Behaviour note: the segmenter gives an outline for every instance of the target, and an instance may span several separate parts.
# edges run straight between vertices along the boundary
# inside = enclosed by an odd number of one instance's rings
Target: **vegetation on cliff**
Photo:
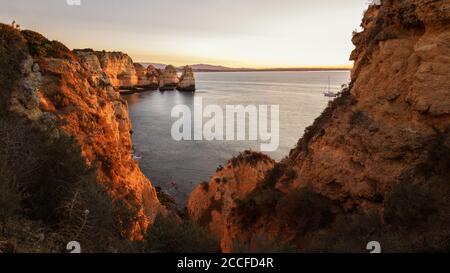
[[[248,177],[259,166],[238,162],[231,169],[218,170],[213,179],[230,176],[241,185],[256,185],[249,191],[243,191],[234,185],[217,186],[215,180],[194,190],[188,208],[195,220],[206,211],[211,211],[212,202],[206,202],[200,193],[205,194],[204,188],[209,188],[208,196],[221,196],[223,202],[233,207],[232,211],[214,212],[209,228],[220,236],[222,251],[236,251],[235,242],[257,252],[259,238],[285,243],[298,251],[343,252],[366,252],[366,244],[371,241],[379,241],[384,252],[446,251],[449,247],[450,206],[448,177],[450,173],[449,163],[450,128],[449,67],[447,61],[449,49],[449,36],[448,25],[450,14],[443,1],[410,0],[406,1],[385,1],[378,5],[371,5],[365,14],[362,24],[363,32],[354,33],[353,42],[356,48],[350,56],[355,62],[350,83],[305,132],[298,144],[285,159],[275,164],[257,181]],[[227,223],[225,227],[217,228],[218,223]]]
[[[28,30],[25,30],[21,32],[27,43],[29,53],[34,57],[42,58],[43,57],[59,58],[64,59],[71,59],[76,57],[65,45],[58,41],[51,41],[49,40],[39,33]]]
[[[214,236],[210,234],[208,230],[197,225],[189,219],[181,219],[175,215],[171,214],[167,215],[158,215],[153,226],[149,230],[146,237],[146,243],[145,252],[150,253],[215,253],[220,250],[218,241]]]
[[[220,244],[221,251],[271,251],[352,252],[366,251],[365,246],[370,241],[380,241],[384,252],[448,251],[450,247],[450,186],[448,179],[450,172],[450,114],[448,54],[449,50],[448,9],[441,1],[410,0],[406,1],[386,1],[368,8],[362,23],[363,32],[354,33],[353,40],[356,47],[351,56],[355,63],[350,83],[305,133],[288,157],[277,163],[261,153],[247,151],[230,160],[225,167],[220,167],[209,183],[202,183],[193,191],[188,208],[189,220],[171,214],[161,207],[156,191],[131,158],[131,128],[125,104],[108,81],[100,80],[108,69],[117,86],[135,85],[138,81],[134,65],[126,54],[84,51],[96,55],[93,63],[85,63],[59,42],[51,41],[33,31],[20,31],[5,25],[0,26],[0,252],[61,252],[68,241],[76,240],[82,243],[83,251],[215,252]],[[179,81],[176,69],[169,66],[162,76],[161,88],[175,89]],[[193,75],[189,74],[186,86],[193,86]],[[130,243],[134,239],[141,240],[139,244]]]
[[[154,189],[148,179],[144,177],[131,157],[131,127],[126,110],[126,105],[112,87],[86,65],[74,54],[59,42],[49,40],[35,32],[18,30],[6,25],[0,25],[0,101],[1,105],[0,128],[0,157],[1,217],[2,228],[0,252],[62,252],[69,241],[78,241],[82,244],[83,252],[132,251],[131,240],[141,238],[156,214],[161,208]]]
[[[450,146],[448,141],[450,130],[444,132],[436,131],[435,135],[429,139],[429,146],[423,150],[423,158],[392,183],[392,187],[382,197],[380,209],[368,209],[358,208],[352,211],[345,210],[340,203],[316,192],[311,185],[286,191],[281,190],[276,182],[291,172],[283,163],[277,163],[274,168],[268,171],[265,176],[252,191],[240,198],[235,198],[236,206],[230,214],[226,216],[232,227],[229,231],[238,230],[229,249],[233,251],[253,251],[260,252],[269,249],[274,251],[331,252],[366,252],[365,245],[374,239],[382,244],[384,252],[420,252],[448,251],[450,245],[448,241],[450,221],[450,184],[448,184]],[[210,213],[213,203],[204,212]],[[235,166],[242,166],[242,162]],[[197,221],[201,223],[202,217]]]
[[[27,124],[15,117],[10,116],[0,120],[0,157],[0,186],[1,190],[0,201],[2,208],[0,213],[2,220],[6,220],[0,238],[8,238],[16,227],[18,219],[28,219],[42,222],[47,228],[46,234],[57,233],[57,241],[48,242],[45,249],[40,250],[46,252],[63,251],[66,244],[70,241],[78,241],[82,244],[84,252],[111,251],[127,251],[127,241],[122,237],[119,212],[124,210],[121,205],[109,196],[104,185],[96,184],[93,170],[86,166],[85,161],[82,157],[79,145],[69,136],[63,136],[58,139],[53,139],[44,133],[33,129]],[[38,251],[31,249],[26,249],[26,242],[16,242],[13,251]],[[46,244],[44,236],[42,245]]]
[[[26,42],[17,30],[12,29],[11,27],[0,23],[0,33],[2,33],[0,41],[0,115],[5,115],[7,110],[7,102],[8,102],[10,93],[5,91],[16,88],[21,75],[21,64],[25,58],[27,53],[25,46]]]
[[[204,230],[187,219],[166,215],[166,210],[173,211],[171,199],[162,193],[157,193],[150,182],[141,172],[131,156],[131,127],[126,104],[111,84],[105,71],[113,73],[134,69],[131,59],[124,53],[99,53],[103,59],[99,60],[95,52],[89,49],[72,52],[58,41],[52,41],[33,31],[21,31],[6,25],[0,25],[0,242],[0,252],[65,252],[67,243],[71,241],[79,241],[83,252],[168,252],[179,250],[192,252],[200,250],[215,252],[218,248],[217,241]],[[152,81],[158,78],[151,66],[148,70]],[[154,228],[149,228],[155,219],[157,212],[165,215],[158,218]],[[169,206],[163,208],[157,197]],[[129,81],[128,76],[123,74],[123,81]]]

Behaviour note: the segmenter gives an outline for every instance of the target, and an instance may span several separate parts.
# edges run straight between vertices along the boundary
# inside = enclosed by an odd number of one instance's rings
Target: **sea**
[[[153,184],[172,196],[180,207],[185,206],[191,191],[201,182],[208,181],[220,165],[225,166],[228,160],[246,150],[260,151],[262,143],[268,142],[260,140],[176,140],[172,135],[172,128],[179,118],[171,116],[174,107],[182,105],[188,107],[194,116],[194,101],[203,100],[203,109],[209,105],[216,105],[223,109],[224,117],[226,106],[254,106],[258,109],[264,105],[273,106],[279,106],[279,142],[278,149],[266,153],[276,160],[280,160],[285,157],[303,135],[305,130],[323,111],[332,98],[323,96],[328,89],[334,92],[340,91],[343,84],[348,84],[350,77],[349,71],[290,71],[287,72],[195,72],[197,91],[194,93],[149,91],[124,96],[128,103],[133,127],[133,139],[136,152],[141,158],[139,162],[141,169]],[[205,123],[211,118],[204,118]],[[251,122],[247,119],[247,126]],[[192,124],[192,129],[197,128]]]

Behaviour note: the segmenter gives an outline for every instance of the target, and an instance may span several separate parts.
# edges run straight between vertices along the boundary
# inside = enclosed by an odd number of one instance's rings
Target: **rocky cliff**
[[[306,250],[323,249],[327,251],[360,251],[365,249],[365,240],[382,240],[390,251],[411,251],[419,249],[445,248],[448,244],[448,230],[450,210],[448,177],[450,173],[448,153],[450,145],[450,30],[450,2],[446,0],[411,0],[405,1],[385,0],[379,5],[370,6],[363,19],[363,32],[353,34],[355,49],[350,56],[355,63],[351,75],[351,82],[306,132],[286,159],[278,163],[254,186],[255,180],[248,177],[262,168],[257,164],[255,170],[245,164],[236,165],[246,173],[239,173],[228,167],[215,175],[209,185],[201,185],[192,194],[189,201],[189,214],[221,237],[224,251],[238,251],[242,245],[253,250],[262,240],[293,244],[295,249]],[[216,178],[229,176],[255,190],[236,193],[236,186],[215,182]],[[216,203],[230,204],[235,209],[215,210]],[[326,246],[318,246],[317,241],[327,242]],[[272,244],[272,249],[281,245]],[[214,202],[207,200],[214,196]]]
[[[147,68],[146,69],[143,65],[136,63],[134,65],[138,79],[137,86],[149,89],[157,89],[159,86],[159,75],[158,71],[155,67],[151,65]]]
[[[110,78],[112,86],[118,88],[128,88],[137,86],[139,79],[132,60],[127,54],[120,52],[109,52],[101,51],[99,52],[95,52],[95,54],[98,58],[100,63],[103,70],[107,75]]]
[[[174,90],[177,88],[179,81],[177,70],[174,66],[168,64],[160,76],[159,89],[163,91],[167,91]]]
[[[1,75],[12,80],[7,82],[2,80],[2,115],[16,116],[31,128],[39,128],[52,141],[67,135],[81,147],[80,152],[88,167],[94,170],[95,182],[106,187],[111,198],[122,204],[127,211],[129,223],[123,223],[125,236],[132,239],[140,239],[158,212],[163,210],[158,200],[156,192],[150,181],[144,176],[132,158],[131,124],[126,103],[113,87],[137,84],[134,67],[129,57],[119,53],[103,53],[94,54],[90,51],[71,52],[63,45],[55,41],[50,41],[41,35],[31,31],[19,31],[5,25],[0,25],[0,31],[2,39],[2,52]],[[49,201],[54,197],[48,196]],[[38,143],[31,144],[37,147]]]
[[[445,132],[450,124],[450,89],[448,55],[450,49],[448,23],[450,16],[449,1],[383,1],[383,6],[373,6],[366,12],[362,26],[364,30],[354,36],[355,49],[350,58],[355,61],[350,89],[340,100],[344,105],[331,110],[327,119],[318,120],[309,130],[296,149],[292,151],[286,164],[293,166],[296,172],[303,174],[292,183],[294,187],[305,185],[314,178],[314,186],[317,190],[330,197],[341,202],[349,209],[355,206],[371,207],[378,204],[381,197],[403,173],[420,162],[423,152],[435,136],[436,131]]]
[[[74,52],[95,73],[104,75],[106,81],[109,81],[110,85],[117,89],[127,89],[144,88],[150,90],[154,90],[159,89],[163,91],[179,89],[181,91],[187,91],[191,92],[195,91],[195,79],[193,69],[188,66],[184,67],[181,77],[179,79],[177,70],[174,66],[169,65],[162,71],[151,65],[146,68],[141,64],[137,63],[133,63],[132,59],[128,55],[121,52],[115,52],[95,51],[91,49],[84,49],[82,50],[74,50]]]
[[[196,90],[194,73],[192,68],[188,66],[183,67],[183,71],[179,81],[177,89],[180,91],[190,92],[194,92]]]
[[[231,250],[233,242],[229,240],[230,237],[225,234],[229,231],[228,218],[236,207],[238,200],[242,199],[256,188],[258,182],[263,179],[267,171],[271,170],[274,166],[274,161],[267,156],[263,154],[250,151],[245,151],[238,156],[230,160],[225,167],[220,167],[217,172],[210,181],[201,183],[191,194],[188,204],[189,212],[190,216],[202,226],[208,226],[212,234],[223,239],[221,243],[223,250]]]

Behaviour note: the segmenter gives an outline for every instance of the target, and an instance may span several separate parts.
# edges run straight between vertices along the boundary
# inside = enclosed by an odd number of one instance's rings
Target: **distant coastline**
[[[195,72],[297,72],[299,71],[304,72],[327,71],[349,71],[352,69],[350,68],[273,68],[271,69],[240,69],[220,70],[198,69],[194,69]]]
[[[309,67],[287,68],[264,68],[260,69],[254,68],[233,68],[221,66],[204,64],[194,64],[189,66],[193,68],[194,72],[292,72],[299,71],[303,72],[308,71],[350,71],[352,67]],[[155,63],[151,63],[141,62],[140,64],[146,66],[152,65],[159,69],[164,69],[167,64]],[[177,71],[182,71],[183,67],[177,67]]]

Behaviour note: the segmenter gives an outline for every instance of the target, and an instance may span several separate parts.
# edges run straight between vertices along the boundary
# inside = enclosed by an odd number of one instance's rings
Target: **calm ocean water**
[[[211,104],[218,104],[225,110],[225,105],[254,105],[275,104],[280,106],[280,141],[279,150],[268,154],[278,161],[287,155],[303,134],[305,128],[310,125],[321,113],[325,108],[329,100],[323,94],[328,85],[328,76],[331,80],[331,89],[339,92],[341,84],[348,83],[349,79],[349,72],[343,71],[326,71],[322,72],[247,72],[225,73],[196,73],[197,92],[193,94],[176,92],[162,92],[156,91],[125,96],[129,104],[134,133],[133,138],[136,148],[144,156],[140,164],[143,171],[152,181],[155,186],[159,186],[165,191],[173,196],[180,205],[185,205],[189,194],[197,184],[203,181],[208,181],[219,165],[225,165],[228,159],[247,149],[260,150],[260,143],[253,141],[185,141],[177,142],[171,138],[171,127],[175,120],[171,118],[171,111],[174,106],[180,104],[188,105],[193,111],[194,97],[202,97],[204,105]]]

